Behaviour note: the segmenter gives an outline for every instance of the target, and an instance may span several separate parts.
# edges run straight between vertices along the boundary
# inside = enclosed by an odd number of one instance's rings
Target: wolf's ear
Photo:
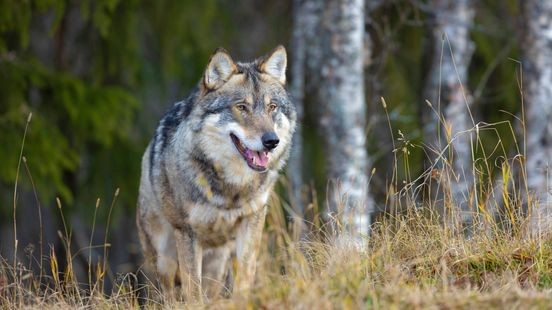
[[[265,57],[260,64],[260,70],[265,73],[275,78],[283,85],[286,83],[286,74],[287,60],[287,56],[285,48],[281,45],[280,45],[274,49],[271,54]]]
[[[222,48],[218,48],[210,58],[209,63],[205,72],[203,81],[205,86],[209,89],[213,90],[220,87],[229,80],[232,75],[236,70],[236,66],[234,62],[228,52]]]

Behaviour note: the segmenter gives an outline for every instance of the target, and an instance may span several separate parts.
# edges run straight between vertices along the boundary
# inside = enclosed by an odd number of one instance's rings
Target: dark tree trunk
[[[305,79],[305,47],[308,33],[313,30],[309,26],[309,22],[312,18],[307,14],[311,14],[308,9],[309,1],[293,0],[293,29],[291,43],[291,69],[290,67],[291,83],[289,88],[294,105],[295,103],[297,114],[297,126],[293,140],[293,144],[287,171],[289,182],[289,190],[292,206],[297,216],[302,218],[304,215],[304,201],[302,191],[304,183],[303,174],[303,135],[302,124],[304,116],[304,109],[303,104],[305,89],[304,85]]]

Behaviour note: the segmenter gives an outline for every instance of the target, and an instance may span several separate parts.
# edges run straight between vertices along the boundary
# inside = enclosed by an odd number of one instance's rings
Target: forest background
[[[552,82],[541,69],[552,63],[551,31],[552,6],[538,1],[447,1],[443,0],[341,1],[269,1],[168,1],[114,0],[92,1],[42,0],[38,1],[0,1],[0,255],[9,260],[16,256],[30,266],[39,264],[28,253],[65,253],[65,244],[58,232],[68,225],[75,250],[109,242],[109,264],[112,275],[136,271],[141,261],[134,220],[141,158],[159,119],[173,103],[184,98],[198,82],[210,55],[218,46],[228,49],[235,59],[247,61],[266,53],[281,43],[288,49],[290,92],[301,113],[299,137],[289,165],[277,187],[279,205],[288,222],[303,218],[306,231],[326,210],[337,211],[339,202],[332,202],[332,181],[343,182],[344,192],[361,189],[355,203],[366,208],[363,214],[371,224],[410,205],[435,207],[442,215],[448,200],[459,208],[464,229],[496,187],[508,188],[506,174],[520,179],[515,162],[526,162],[524,151],[528,149],[538,158],[551,158],[550,102],[540,100],[537,89],[550,90]],[[343,80],[360,91],[353,98],[330,92],[322,92],[341,83],[324,72],[342,67],[359,73],[357,80]],[[435,174],[447,170],[455,176],[447,181],[449,192],[431,195],[432,182],[444,185]],[[74,269],[79,276],[85,275],[90,262],[87,250],[85,255],[75,255]],[[528,180],[526,193],[550,191],[537,176],[534,183]],[[519,194],[516,207],[525,214],[528,199]],[[105,252],[93,250],[94,261],[101,261]],[[498,218],[500,212],[489,207],[484,213]],[[363,149],[361,154],[348,154],[347,148]],[[542,175],[542,161],[534,169],[534,175]],[[353,111],[347,111],[349,102],[360,102]],[[339,51],[353,51],[340,58]],[[360,120],[346,118],[360,113]],[[360,132],[361,138],[346,138]],[[350,170],[359,174],[353,181]],[[505,204],[492,204],[499,210]]]

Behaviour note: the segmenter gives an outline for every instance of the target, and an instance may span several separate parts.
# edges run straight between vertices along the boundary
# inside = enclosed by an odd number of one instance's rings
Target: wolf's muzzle
[[[279,140],[278,136],[273,132],[266,132],[268,133],[264,133],[261,138],[263,146],[268,150],[271,150],[277,147]]]

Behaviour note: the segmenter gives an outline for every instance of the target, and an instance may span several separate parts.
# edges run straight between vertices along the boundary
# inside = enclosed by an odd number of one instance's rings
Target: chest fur
[[[188,223],[194,232],[197,238],[204,244],[210,246],[218,246],[235,239],[236,233],[241,223],[244,219],[255,215],[260,212],[267,200],[263,198],[264,202],[260,200],[245,204],[240,207],[229,209],[225,209],[212,205],[193,205],[190,209],[188,215]]]

